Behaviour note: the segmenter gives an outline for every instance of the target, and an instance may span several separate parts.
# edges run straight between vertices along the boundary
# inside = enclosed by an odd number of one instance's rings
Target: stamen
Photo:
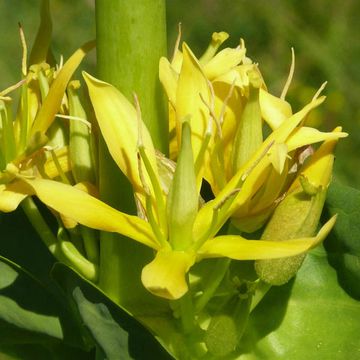
[[[222,138],[222,134],[221,127],[220,123],[219,123],[215,114],[214,110],[213,99],[211,102],[211,104],[208,104],[201,93],[199,93],[200,98],[203,103],[207,108],[209,111],[210,117],[212,118],[216,125],[217,131],[219,138]],[[213,86],[210,86],[210,90],[212,87]],[[210,97],[212,98],[212,96]]]
[[[286,95],[290,86],[294,74],[295,66],[295,57],[294,48],[292,47],[291,49],[292,59],[289,74],[286,82],[281,94],[280,99],[285,100]]]
[[[64,60],[63,55],[60,55],[60,60],[59,64],[56,64],[56,73],[60,71],[62,69]]]
[[[62,169],[59,161],[55,152],[55,149],[57,148],[53,148],[46,146],[43,149],[49,151],[53,160],[55,166],[63,183],[70,185],[71,185],[70,181],[69,180]]]
[[[150,180],[154,193],[156,200],[156,205],[158,212],[158,216],[161,227],[165,233],[167,232],[166,209],[163,195],[159,181],[158,177],[156,175],[148,157],[145,150],[142,137],[142,128],[143,124],[141,114],[140,104],[139,103],[138,98],[134,92],[134,97],[137,114],[138,128],[138,145],[137,145],[140,157],[144,164]],[[147,188],[150,195],[150,188]],[[143,173],[143,178],[145,178]],[[141,167],[138,169],[142,169]]]
[[[20,39],[23,51],[22,60],[22,72],[23,76],[26,76],[27,74],[27,46],[25,36],[22,27],[21,23],[18,23],[19,27],[19,29]]]
[[[10,97],[6,97],[6,95],[22,86],[25,82],[26,84],[26,79],[22,79],[22,80],[0,92],[0,96],[2,100],[9,99],[10,99]]]
[[[142,117],[141,110],[138,98],[136,93],[134,91],[133,95],[136,109],[137,114],[138,130],[138,136],[137,147],[143,147],[142,130]]]
[[[196,176],[198,175],[200,170],[203,163],[204,156],[209,144],[211,138],[212,132],[212,122],[211,117],[208,122],[208,124],[204,139],[201,145],[201,147],[196,159],[194,167]]]
[[[90,131],[91,131],[92,125],[89,121],[83,118],[75,116],[59,114],[54,115],[59,118],[61,118],[71,120],[78,121],[82,123],[87,126]]]
[[[137,154],[137,159],[138,167],[139,177],[143,187],[144,191],[146,194],[146,195],[150,196],[150,190],[146,182],[143,171],[142,166],[141,160],[141,156],[139,152]]]
[[[208,47],[202,56],[201,56],[199,60],[200,64],[204,64],[206,63],[213,58],[221,45],[228,39],[229,35],[225,32],[215,32],[212,34],[212,38],[210,43]]]
[[[239,45],[241,49],[245,49],[246,47],[245,46],[245,42],[243,38],[240,38],[240,45]]]
[[[152,209],[153,209],[152,205],[151,196],[150,190],[146,182],[142,168],[141,159],[140,153],[138,151],[137,156],[137,157],[139,173],[140,180],[144,189],[145,193],[145,198],[146,214],[147,220],[150,224],[155,235],[161,245],[163,245],[167,244],[166,239],[166,238],[160,229],[157,223]]]
[[[252,171],[259,163],[264,157],[272,146],[274,145],[275,141],[273,140],[266,146],[264,150],[260,155],[258,159],[247,169],[241,177],[240,181],[243,182],[245,181]]]
[[[166,238],[159,227],[157,223],[153,213],[152,206],[151,197],[148,195],[146,195],[146,212],[148,220],[155,235],[161,246],[162,247],[166,246],[165,247],[169,246],[168,241],[167,243]]]
[[[178,35],[175,44],[174,51],[173,49],[173,54],[171,60],[171,64],[174,61],[176,54],[178,51],[179,46],[180,44],[182,33],[181,22],[179,22],[178,25]]]
[[[230,198],[231,198],[235,195],[236,195],[240,192],[241,188],[235,188],[227,194],[214,208],[214,212],[216,210],[220,210]]]
[[[328,82],[326,80],[320,87],[313,97],[312,100],[313,101],[314,101],[319,97],[321,93],[324,89],[326,86]]]
[[[232,84],[228,93],[223,103],[221,111],[219,117],[219,122],[221,126],[222,126],[226,109],[227,104],[231,97],[233,93],[235,87],[236,79],[235,77],[232,82]]]

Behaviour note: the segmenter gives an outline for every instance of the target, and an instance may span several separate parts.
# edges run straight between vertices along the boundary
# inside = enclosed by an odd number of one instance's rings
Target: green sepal
[[[275,239],[280,241],[300,237],[312,236],[316,231],[326,196],[326,190],[319,190],[316,194],[312,196],[301,187],[289,195],[280,203],[266,227],[262,236],[262,240]],[[306,253],[286,258],[255,261],[255,268],[257,273],[261,280],[273,285],[282,285],[289,281],[297,272],[305,259]]]
[[[43,0],[42,2],[40,14],[41,21],[32,50],[30,56],[30,64],[38,64],[43,62],[47,62],[47,59],[51,42],[52,32],[52,22],[50,13],[50,9],[49,0]]]
[[[78,120],[70,119],[70,156],[72,167],[72,172],[76,182],[89,181],[87,182],[95,183],[95,171],[91,143],[91,133],[89,127],[84,123]],[[69,115],[86,120],[87,120],[87,115],[81,103],[79,95],[77,91],[80,85],[77,81],[71,81],[68,86],[67,90],[69,105]]]
[[[259,95],[261,80],[257,72],[254,70],[249,73],[250,82],[249,87],[249,96],[240,119],[236,132],[234,141],[232,157],[233,171],[234,173],[245,164],[261,145],[263,140],[262,129],[262,120],[259,99]]]
[[[177,165],[169,192],[167,204],[167,210],[170,242],[174,250],[182,250],[187,249],[192,242],[192,231],[193,225],[198,209],[198,197],[191,141],[191,131],[189,123],[185,120],[182,126],[182,136],[181,145]]]

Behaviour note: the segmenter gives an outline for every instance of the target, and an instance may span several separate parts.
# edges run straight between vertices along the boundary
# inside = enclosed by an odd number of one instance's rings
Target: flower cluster
[[[87,148],[70,139],[69,147],[63,143],[44,168],[56,169],[53,175],[42,168],[35,154],[46,146],[55,146],[48,138],[55,115],[65,109],[79,109],[80,104],[74,93],[74,83],[68,84],[73,72],[90,46],[78,50],[62,67],[55,71],[41,63],[32,68],[21,83],[22,94],[20,110],[15,120],[10,119],[6,109],[5,92],[1,96],[1,183],[0,203],[2,211],[11,211],[28,195],[35,195],[52,210],[58,213],[63,223],[80,224],[90,228],[122,234],[154,250],[154,259],[143,267],[141,279],[144,286],[155,295],[169,299],[179,299],[189,290],[188,274],[195,263],[207,258],[225,257],[236,260],[257,260],[256,267],[259,276],[270,283],[276,283],[272,276],[278,266],[300,254],[304,254],[323,240],[334,225],[335,217],[331,219],[315,234],[325,196],[331,177],[334,147],[338,139],[347,135],[339,127],[328,133],[306,126],[307,114],[325,100],[319,91],[302,110],[294,112],[285,98],[291,79],[291,74],[280,98],[269,93],[257,65],[246,56],[245,43],[241,41],[239,47],[218,50],[227,37],[227,33],[214,33],[210,44],[203,56],[198,59],[185,42],[180,50],[177,43],[172,60],[160,59],[159,74],[169,101],[169,159],[154,148],[150,133],[142,119],[139,103],[135,95],[134,105],[114,87],[83,72],[99,128],[113,159],[132,185],[138,209],[138,217],[118,211],[98,199],[89,181],[94,183],[95,175],[91,175],[91,165],[81,166]],[[264,226],[272,216],[261,240],[250,240],[233,233],[219,233],[230,220],[240,231],[250,233]],[[210,185],[214,198],[204,200],[200,194],[205,181]],[[73,175],[73,182],[57,180],[70,169]],[[297,261],[287,276],[285,281],[295,274],[302,261]],[[69,115],[75,120],[83,119],[84,115],[76,110]],[[62,153],[66,159],[73,154],[72,161],[61,161]],[[323,143],[316,151],[311,145],[316,143]],[[63,98],[67,86],[69,98]],[[77,120],[73,126],[85,125]],[[85,175],[80,169],[88,169]],[[74,264],[80,261],[74,256]]]

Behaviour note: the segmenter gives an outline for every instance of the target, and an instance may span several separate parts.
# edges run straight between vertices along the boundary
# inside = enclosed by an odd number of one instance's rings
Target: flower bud
[[[333,151],[337,141],[335,140],[329,140],[324,142],[320,148],[315,153],[309,162],[290,188],[288,193],[284,200],[280,203],[266,227],[262,237],[263,241],[271,239],[279,241],[289,239],[312,236],[316,231],[326,197],[327,188],[330,182],[334,158]],[[303,253],[298,255],[286,258],[266,260],[259,260],[255,262],[255,268],[258,275],[262,280],[273,285],[281,285],[287,282],[296,274],[302,263],[307,253]]]
[[[259,73],[253,70],[248,73],[250,79],[249,90],[249,96],[236,131],[233,148],[233,173],[236,173],[239,168],[246,163],[261,145],[263,140],[262,133],[262,123],[259,99],[259,90],[262,82]]]

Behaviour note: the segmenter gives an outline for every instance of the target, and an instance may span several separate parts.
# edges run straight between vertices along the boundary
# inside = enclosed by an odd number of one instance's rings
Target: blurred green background
[[[335,169],[335,176],[340,182],[360,188],[360,106],[360,28],[357,23],[360,12],[360,0],[305,0],[301,1],[291,0],[205,0],[193,1],[167,0],[169,52],[170,54],[177,34],[177,23],[182,22],[183,36],[198,56],[205,49],[213,31],[228,31],[231,36],[226,44],[236,46],[241,37],[245,40],[250,58],[259,63],[268,87],[273,94],[280,94],[288,73],[291,57],[290,48],[294,46],[296,55],[296,67],[294,79],[288,95],[288,100],[292,103],[294,111],[309,102],[315,92],[324,81],[329,81],[325,93],[329,97],[324,105],[311,114],[311,123],[329,131],[336,125],[340,125],[351,135],[346,139],[341,141],[338,147]],[[0,0],[0,87],[4,88],[20,79],[21,49],[18,33],[18,21],[23,25],[29,48],[34,38],[39,20],[38,13],[40,0]],[[50,0],[54,27],[53,50],[58,60],[61,53],[66,57],[82,43],[95,37],[94,0]],[[91,54],[84,65],[90,72],[95,70],[95,54]]]

